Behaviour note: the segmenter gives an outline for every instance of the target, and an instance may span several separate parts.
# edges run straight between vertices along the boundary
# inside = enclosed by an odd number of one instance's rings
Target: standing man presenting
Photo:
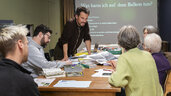
[[[72,56],[77,52],[77,48],[79,47],[82,42],[83,38],[89,55],[90,53],[91,55],[91,38],[89,32],[89,26],[87,20],[90,12],[89,11],[89,10],[84,7],[78,7],[75,13],[75,18],[67,22],[65,26],[64,25],[64,29],[62,34],[58,41],[58,43],[56,45],[55,50],[55,54],[54,59],[56,60],[60,60],[62,59],[64,61],[68,60],[68,57]]]

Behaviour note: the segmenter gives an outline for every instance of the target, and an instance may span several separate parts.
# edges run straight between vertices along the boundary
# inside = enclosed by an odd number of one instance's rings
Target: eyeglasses
[[[50,35],[46,33],[47,34],[43,34],[49,37],[47,38],[49,39],[52,37]]]

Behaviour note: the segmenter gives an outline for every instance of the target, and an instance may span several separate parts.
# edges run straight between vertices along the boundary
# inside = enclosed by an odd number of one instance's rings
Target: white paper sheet
[[[53,86],[56,87],[77,87],[84,88],[89,87],[89,86],[92,81],[82,81],[68,80],[59,80],[61,81],[57,81],[59,82]]]
[[[92,77],[110,77],[112,73],[112,70],[110,69],[99,69],[94,71],[97,72],[93,74]]]
[[[35,78],[34,80],[38,85],[39,86],[48,86],[56,79],[47,79],[39,78]]]

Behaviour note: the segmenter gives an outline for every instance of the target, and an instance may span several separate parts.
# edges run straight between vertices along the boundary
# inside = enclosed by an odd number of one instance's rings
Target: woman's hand
[[[113,60],[106,62],[109,63],[112,67],[113,70],[116,71],[117,62]]]

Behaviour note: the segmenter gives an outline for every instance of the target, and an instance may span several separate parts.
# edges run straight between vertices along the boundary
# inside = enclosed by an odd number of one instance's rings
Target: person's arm
[[[84,39],[85,44],[89,55],[91,54],[91,37],[89,33],[89,26],[88,22],[85,26],[85,30]]]
[[[43,49],[40,49],[40,50],[34,46],[29,46],[29,48],[28,61],[27,61],[29,65],[36,69],[39,68],[37,69],[42,68],[50,68],[55,67],[53,68],[58,67],[63,67],[64,64],[65,66],[65,62],[57,61],[49,61],[45,58]]]
[[[85,43],[89,56],[91,53],[91,41],[90,40],[86,40]]]
[[[61,36],[61,43],[62,45],[60,46],[63,46],[63,52],[64,58],[61,60],[65,61],[68,60],[68,43],[72,35],[73,26],[72,22],[69,21],[65,24],[63,32]]]
[[[64,61],[68,60],[68,43],[67,43],[63,45],[63,48],[64,58],[61,60]]]
[[[117,65],[116,61],[112,60],[107,62],[111,64],[109,65],[111,65],[113,70],[116,71],[116,67]]]
[[[127,77],[128,77],[130,73],[128,68],[128,64],[129,65],[127,60],[124,58],[126,57],[120,56],[117,62],[117,66],[115,72],[113,72],[109,79],[109,84],[110,84],[116,87],[123,87],[127,85],[128,83]]]

